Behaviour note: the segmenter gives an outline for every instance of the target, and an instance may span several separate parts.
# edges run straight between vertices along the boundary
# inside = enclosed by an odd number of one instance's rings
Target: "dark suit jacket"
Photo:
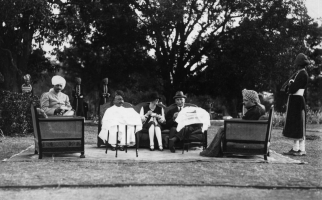
[[[173,127],[177,127],[178,124],[177,123],[173,118],[174,113],[179,112],[178,108],[176,105],[174,108],[168,111],[165,117],[166,119],[166,127],[169,129]],[[182,106],[185,107],[185,106],[186,105]]]

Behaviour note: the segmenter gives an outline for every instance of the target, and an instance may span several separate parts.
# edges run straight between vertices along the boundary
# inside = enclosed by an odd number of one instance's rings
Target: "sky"
[[[320,18],[322,18],[322,0],[306,0],[306,6],[308,11],[308,15],[313,18],[315,19]]]

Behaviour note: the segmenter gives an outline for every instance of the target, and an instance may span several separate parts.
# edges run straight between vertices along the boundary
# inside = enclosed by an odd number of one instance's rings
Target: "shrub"
[[[314,111],[310,109],[307,112],[307,123],[310,124],[322,124],[322,111],[318,110],[316,111]]]
[[[36,104],[34,105],[39,106],[39,97],[34,95],[18,93],[14,92],[6,91],[0,91],[0,110],[2,110],[2,115],[1,113],[2,118],[0,120],[0,126],[4,134],[8,136],[20,135],[24,135],[28,133],[33,131],[31,115],[30,108],[31,103]]]
[[[307,116],[306,114],[307,120],[307,124],[322,124],[322,111],[319,110],[315,111],[311,110],[308,106],[307,109]],[[284,127],[286,115],[286,113],[284,113],[274,112],[273,117],[273,127]]]
[[[286,115],[286,113],[275,112],[273,113],[273,117],[272,124],[273,122],[273,127],[284,127]]]

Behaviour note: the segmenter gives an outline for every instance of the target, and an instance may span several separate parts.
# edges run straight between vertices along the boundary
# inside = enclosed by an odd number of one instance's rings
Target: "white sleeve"
[[[146,120],[146,118],[144,114],[144,111],[143,106],[140,111],[140,116],[143,124]]]

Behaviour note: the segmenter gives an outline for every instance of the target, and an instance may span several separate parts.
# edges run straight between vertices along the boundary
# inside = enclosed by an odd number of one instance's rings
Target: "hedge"
[[[25,135],[33,132],[32,122],[30,108],[31,103],[39,107],[39,97],[34,95],[28,94],[19,93],[7,91],[0,91],[0,107],[1,113],[0,124],[0,128],[6,136],[10,136]]]

